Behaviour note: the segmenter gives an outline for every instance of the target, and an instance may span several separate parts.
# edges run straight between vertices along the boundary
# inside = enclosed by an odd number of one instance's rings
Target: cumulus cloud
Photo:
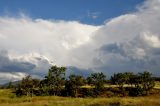
[[[100,55],[98,59],[103,63],[105,64],[103,65],[101,64],[98,69],[106,71],[106,70],[114,72],[117,71],[128,71],[126,70],[139,71],[148,70],[152,71],[155,75],[159,75],[159,69],[160,67],[159,62],[160,39],[160,29],[159,31],[158,27],[160,24],[160,1],[158,0],[151,0],[153,1],[148,0],[142,5],[138,7],[138,11],[134,13],[128,14],[123,15],[115,18],[106,23],[102,28],[100,28],[98,32],[99,36],[94,36],[95,42],[100,46],[101,46],[99,54]],[[106,68],[101,68],[104,67]]]
[[[75,49],[91,41],[91,36],[93,36],[95,31],[101,27],[99,26],[94,26],[90,25],[82,24],[76,21],[46,20],[40,19],[36,19],[34,20],[26,16],[21,17],[17,18],[11,17],[0,17],[0,51],[2,51],[0,54],[1,61],[0,62],[0,71],[3,72],[15,72],[19,71],[24,72],[35,75],[37,74],[43,76],[46,74],[49,68],[53,63],[58,65],[73,66],[75,65],[71,58],[72,57],[71,50]]]
[[[5,50],[8,52],[0,52],[0,71],[7,74],[8,76],[8,72],[19,72],[28,73],[36,76],[41,76],[47,73],[48,68],[53,64],[68,66],[73,70],[77,70],[77,73],[86,72],[90,70],[95,72],[102,71],[109,74],[120,71],[141,71],[148,70],[152,71],[156,75],[160,75],[159,68],[160,70],[160,32],[159,28],[160,22],[160,0],[147,0],[141,5],[137,6],[137,12],[122,15],[114,18],[106,22],[102,25],[98,26],[88,25],[75,21],[50,20],[38,19],[33,19],[29,17],[25,16],[17,18],[1,16],[0,19],[0,45],[1,51]]]
[[[14,81],[22,79],[24,77],[29,74],[31,75],[35,78],[40,78],[45,77],[43,76],[47,74],[47,70],[51,67],[49,66],[53,65],[52,61],[50,61],[47,57],[39,55],[39,54],[34,53],[23,55],[16,56],[12,54],[13,55],[8,54],[8,52],[3,50],[1,51],[0,52],[0,83],[4,83],[8,81]]]
[[[39,19],[33,20],[27,17],[17,18],[4,17],[0,17],[0,32],[1,38],[0,47],[7,50],[15,52],[20,54],[33,52],[37,52],[40,54],[46,55],[50,58],[56,61],[57,64],[65,64],[65,62],[64,58],[66,58],[70,50],[78,47],[90,41],[90,37],[93,35],[94,31],[98,29],[100,27],[98,26],[87,25],[74,21],[61,21],[47,20]],[[66,65],[68,65],[67,62]]]
[[[30,70],[32,70],[35,66],[35,65],[30,63],[26,61],[19,61],[15,59],[10,59],[7,54],[8,54],[7,51],[1,51],[0,54],[0,69],[2,73],[2,71],[5,72],[10,72],[14,71],[12,72],[17,71],[25,71],[23,72]]]
[[[26,76],[27,74],[26,73],[18,72],[9,72],[11,73],[7,72],[0,72],[0,84],[8,83],[10,81],[16,81],[20,80]]]

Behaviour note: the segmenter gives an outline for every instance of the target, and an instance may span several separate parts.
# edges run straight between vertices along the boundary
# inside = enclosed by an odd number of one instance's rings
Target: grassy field
[[[155,87],[153,88],[160,89],[160,82],[157,81],[155,84]]]
[[[0,106],[160,106],[160,95],[149,96],[143,97],[121,97],[103,98],[73,98],[65,97],[49,96],[45,96],[27,97],[16,97],[14,93],[12,93],[12,91],[8,89],[0,89]]]

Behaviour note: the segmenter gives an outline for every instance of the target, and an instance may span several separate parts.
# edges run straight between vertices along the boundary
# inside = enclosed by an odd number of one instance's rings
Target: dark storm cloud
[[[0,51],[0,72],[28,72],[35,68],[35,65],[31,63],[27,62],[20,61],[13,59],[15,60],[10,59],[8,56],[8,52],[6,51]]]

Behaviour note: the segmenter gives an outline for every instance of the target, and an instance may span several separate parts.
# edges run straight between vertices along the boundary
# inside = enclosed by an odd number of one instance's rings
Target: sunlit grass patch
[[[86,98],[76,98],[68,97],[50,96],[40,96],[26,97],[28,96],[16,97],[16,95],[11,91],[13,90],[5,89],[0,89],[0,106],[120,106],[118,105],[123,106],[123,105],[126,106],[160,106],[160,95],[153,95],[141,97],[117,97],[103,98],[105,97],[93,98],[90,97]]]

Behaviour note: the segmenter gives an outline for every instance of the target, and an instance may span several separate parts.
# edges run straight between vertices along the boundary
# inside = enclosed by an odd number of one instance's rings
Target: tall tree
[[[56,95],[60,95],[60,93],[63,88],[65,80],[65,74],[66,68],[64,67],[58,67],[55,65],[56,66],[52,66],[49,70],[48,72],[48,76],[46,76],[46,78],[47,84],[50,90],[50,93]]]
[[[77,75],[70,75],[69,78],[70,79],[66,81],[65,88],[68,94],[66,94],[72,96],[77,97],[78,95],[78,90],[79,90],[81,86],[85,84],[85,80],[83,76]]]
[[[134,73],[132,72],[125,72],[124,74],[125,80],[125,84],[126,84],[130,85],[128,84],[132,85],[131,81],[131,77],[132,79],[134,77]]]
[[[38,79],[34,79],[29,75],[28,74],[25,78],[24,77],[20,83],[19,87],[17,91],[17,95],[22,95],[33,96],[34,94],[34,90],[38,88],[39,86],[40,81]]]
[[[88,84],[93,84],[95,86],[95,90],[97,94],[100,94],[104,87],[104,85],[106,81],[106,77],[102,72],[100,73],[93,73],[87,78]]]
[[[132,86],[132,77],[134,77],[134,74],[131,72],[125,72],[123,73],[117,73],[112,76],[111,75],[111,79],[112,83],[118,85],[122,90],[123,88],[125,83],[126,84],[131,84]]]
[[[151,89],[155,86],[155,82],[152,76],[152,73],[148,72],[149,71],[145,71],[142,73],[138,73],[138,77],[137,81],[138,79],[137,83],[137,87],[141,87],[143,90],[145,95],[146,94],[147,95],[148,94],[150,89]]]
[[[126,83],[126,79],[127,79],[125,74],[123,73],[116,73],[118,74],[113,74],[115,75],[111,76],[111,80],[114,84],[118,85],[122,90],[125,83]]]

